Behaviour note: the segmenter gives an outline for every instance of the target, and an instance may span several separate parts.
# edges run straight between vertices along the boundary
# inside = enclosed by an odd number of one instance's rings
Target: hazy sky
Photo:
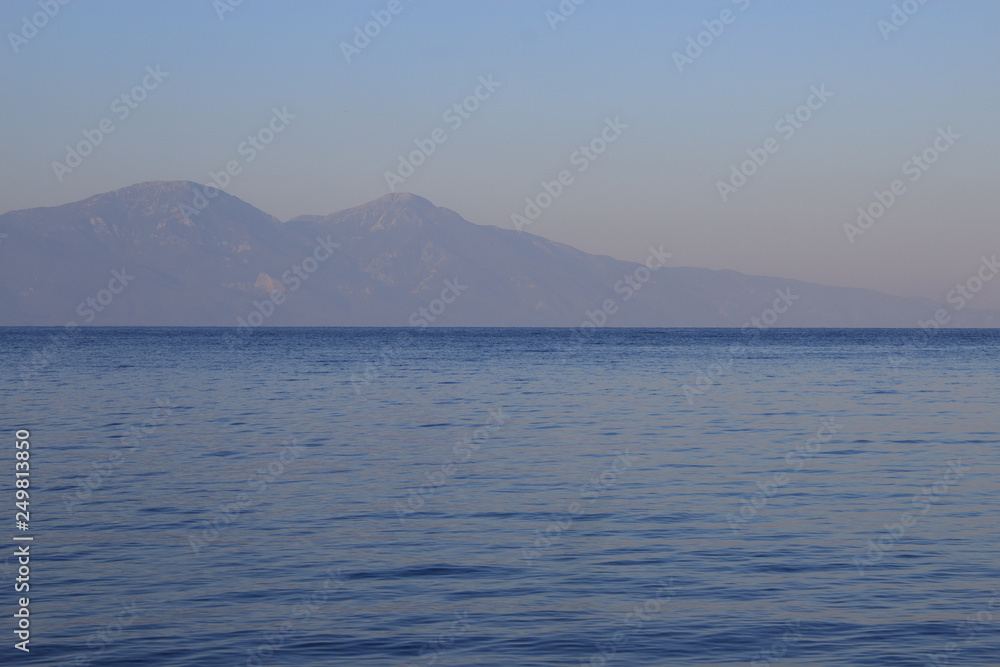
[[[435,148],[395,190],[414,192],[475,222],[513,228],[512,217],[568,169],[562,191],[525,230],[592,252],[640,261],[650,244],[665,245],[679,265],[702,266],[938,298],[975,273],[984,254],[1000,253],[997,170],[1000,141],[1000,4],[994,0],[888,0],[656,2],[563,1],[342,2],[255,0],[110,1],[4,0],[0,4],[0,88],[3,92],[0,176],[0,211],[66,203],[142,181],[183,179],[204,182],[232,161],[240,168],[225,190],[280,218],[330,213],[388,194],[386,174],[421,144]],[[851,243],[844,229],[876,201],[876,190],[896,200]],[[55,172],[87,132],[101,142],[70,171]],[[752,154],[765,161],[739,188],[718,189]],[[988,285],[971,305],[1000,308],[1000,285]],[[933,164],[907,162],[926,151]],[[448,111],[471,95],[466,109]],[[375,37],[354,40],[366,27]],[[592,144],[592,158],[576,152]]]

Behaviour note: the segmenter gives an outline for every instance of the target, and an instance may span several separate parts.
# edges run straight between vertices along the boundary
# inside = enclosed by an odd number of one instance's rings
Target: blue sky
[[[212,0],[72,0],[14,49],[10,36],[41,10],[38,1],[5,0],[0,6],[0,80],[4,126],[0,142],[0,211],[65,203],[141,181],[182,179],[203,182],[234,160],[242,167],[225,190],[283,219],[352,207],[390,192],[384,175],[439,127],[447,137],[397,190],[414,192],[477,223],[513,228],[511,218],[566,168],[574,180],[525,230],[596,253],[641,261],[651,243],[669,249],[677,263],[939,298],[975,273],[982,255],[999,252],[996,175],[1000,86],[999,4],[989,0],[912,0],[905,23],[889,34],[879,28],[903,2],[861,1],[584,2],[553,29],[545,12],[559,12],[560,2],[400,0],[401,10],[348,63],[340,47],[391,3],[245,0],[220,18]],[[850,242],[844,228],[898,178],[907,188],[878,220]],[[59,179],[52,166],[107,117],[116,126],[79,165]],[[903,174],[903,165],[949,127],[960,137],[914,182]],[[779,148],[724,202],[718,186],[771,137]],[[600,135],[608,117],[628,126],[581,172],[571,161],[574,152]],[[296,117],[249,162],[238,146],[267,126],[276,107]],[[110,106],[158,65],[166,75],[123,120]],[[786,139],[774,123],[807,102],[812,85],[833,93]],[[454,129],[443,115],[490,77],[500,84]],[[680,72],[673,56],[708,27],[721,32]],[[989,286],[973,304],[1000,308],[1000,287]]]

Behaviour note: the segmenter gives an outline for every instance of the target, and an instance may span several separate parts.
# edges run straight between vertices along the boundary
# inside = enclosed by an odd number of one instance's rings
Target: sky
[[[992,0],[667,1],[379,0],[370,3],[294,0],[3,0],[0,4],[0,119],[0,211],[64,204],[147,180],[209,181],[284,221],[301,214],[327,214],[373,200],[392,191],[413,192],[476,223],[521,229],[595,253],[641,262],[650,245],[663,246],[679,264],[941,299],[1000,250],[997,174],[1000,117],[1000,4]],[[970,305],[1000,309],[1000,286],[986,284]]]

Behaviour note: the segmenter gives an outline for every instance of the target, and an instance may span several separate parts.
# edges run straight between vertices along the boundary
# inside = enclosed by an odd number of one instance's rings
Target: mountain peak
[[[111,199],[112,198],[125,202],[142,200],[153,201],[160,199],[177,199],[182,201],[192,196],[198,184],[187,181],[148,181],[127,186],[89,198],[89,200]]]
[[[134,194],[142,194],[160,192],[183,192],[199,185],[190,181],[180,181],[147,181],[134,184],[113,191],[109,194],[127,195]]]
[[[367,230],[372,231],[394,228],[413,228],[434,227],[443,223],[452,222],[456,219],[461,220],[460,216],[447,209],[438,207],[425,198],[406,192],[399,192],[385,195],[375,200],[329,217],[336,219],[348,217]]]
[[[394,192],[383,196],[371,202],[373,204],[403,206],[424,207],[437,208],[434,204],[426,199],[411,193],[405,192]]]

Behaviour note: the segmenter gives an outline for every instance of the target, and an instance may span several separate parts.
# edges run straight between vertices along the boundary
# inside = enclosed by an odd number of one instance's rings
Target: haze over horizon
[[[945,3],[842,2],[837,5],[746,0],[693,3],[452,2],[280,3],[219,1],[68,3],[33,31],[24,24],[40,11],[37,0],[0,5],[4,42],[0,78],[9,91],[4,119],[19,131],[4,133],[0,212],[69,203],[145,181],[187,180],[204,183],[234,165],[224,190],[285,221],[300,215],[326,215],[368,202],[393,190],[417,194],[476,223],[513,229],[512,214],[527,216],[525,199],[559,193],[524,230],[593,253],[641,263],[650,244],[668,248],[677,265],[721,269],[942,300],[1000,248],[993,219],[997,205],[992,179],[998,138],[998,48],[993,31],[1000,7],[982,0]],[[844,228],[880,198],[893,204],[862,233],[849,239]],[[53,167],[89,137],[101,140],[69,171]],[[976,308],[1000,308],[1000,291],[990,284],[976,295]],[[732,168],[757,157],[745,184],[732,187]],[[410,175],[398,157],[424,153]]]

